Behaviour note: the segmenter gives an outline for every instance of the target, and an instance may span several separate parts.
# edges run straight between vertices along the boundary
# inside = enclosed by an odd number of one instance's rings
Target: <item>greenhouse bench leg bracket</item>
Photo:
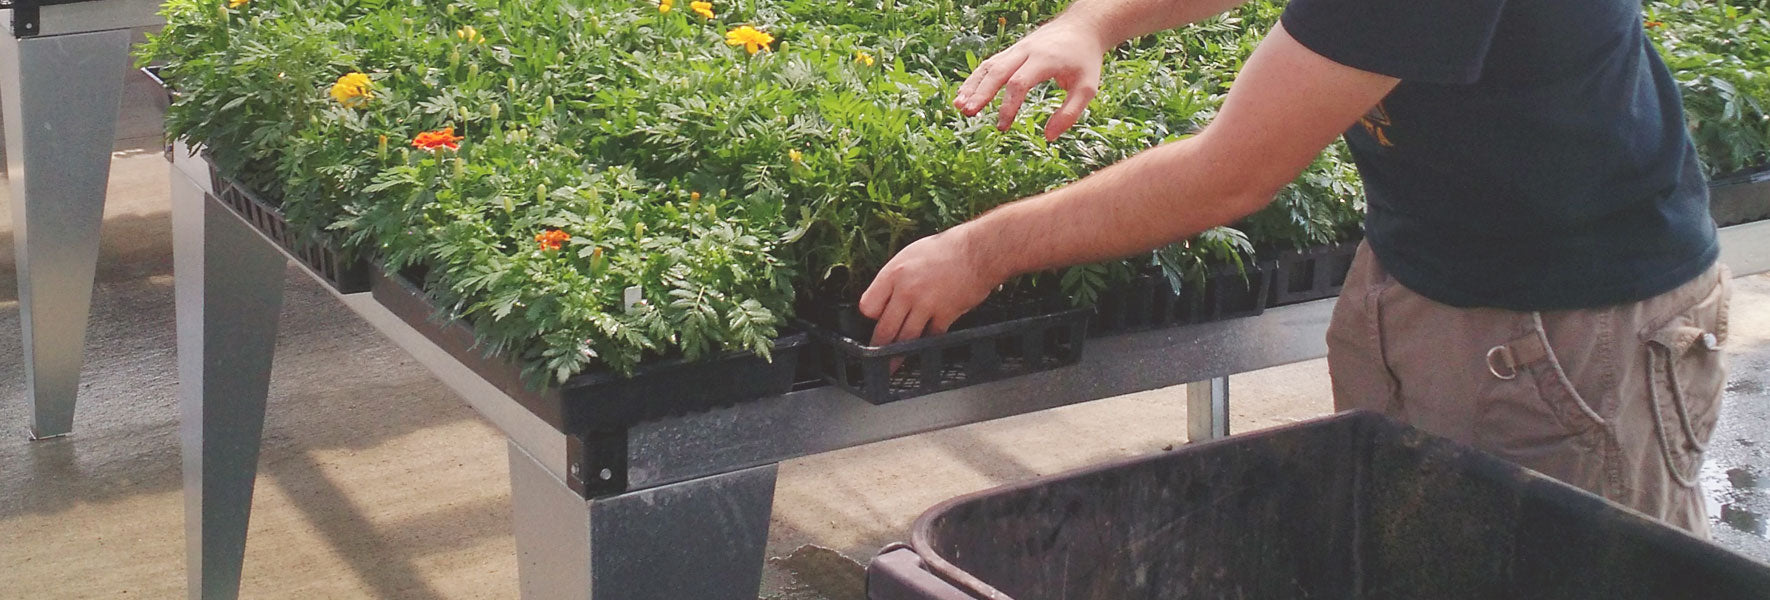
[[[572,435],[566,437],[566,452],[569,472],[568,481],[572,490],[585,499],[617,494],[627,490],[629,481],[627,472],[628,444],[628,433],[624,430]]]
[[[172,183],[176,306],[184,489],[188,597],[205,600],[237,598],[259,452],[286,265],[285,258],[231,213],[211,199],[189,179],[174,173]]]
[[[71,431],[99,247],[99,238],[116,121],[122,94],[122,74],[128,65],[129,30],[116,30],[21,39],[0,34],[0,102],[4,112],[6,156],[10,186],[26,383],[32,408],[31,436],[35,439],[65,435]]]
[[[778,465],[771,464],[609,497],[586,500],[515,443],[509,443],[510,475],[522,598],[557,600],[754,600],[759,593]]]

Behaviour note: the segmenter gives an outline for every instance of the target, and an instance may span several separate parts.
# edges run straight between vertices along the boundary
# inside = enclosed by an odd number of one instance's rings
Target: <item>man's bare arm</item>
[[[1197,136],[1157,147],[1058,190],[1000,207],[973,221],[908,246],[883,269],[860,303],[863,312],[879,320],[875,343],[914,338],[926,332],[940,332],[1007,278],[1022,273],[1133,255],[1186,238],[1211,227],[1230,223],[1268,204],[1276,192],[1305,169],[1324,148],[1392,90],[1399,80],[1337,64],[1305,48],[1278,26],[1249,58],[1215,121]]]

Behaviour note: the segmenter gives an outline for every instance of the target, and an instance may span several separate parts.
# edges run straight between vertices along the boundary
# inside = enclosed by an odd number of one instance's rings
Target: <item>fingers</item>
[[[893,282],[889,271],[881,271],[862,296],[857,307],[863,315],[870,319],[879,320],[885,309],[888,301],[892,294]]]
[[[1004,131],[1008,130],[1017,116],[1026,97],[1031,89],[1047,77],[1036,77],[1024,70],[1009,79],[999,112],[997,128]]]
[[[1045,133],[1046,141],[1054,141],[1077,122],[1083,115],[1087,106],[1097,92],[1097,76],[1086,78],[1075,85],[1066,86],[1066,93],[1064,102],[1052,115],[1047,122]]]
[[[905,325],[910,312],[909,302],[900,299],[888,304],[876,324],[870,344],[874,346],[881,346],[895,341]]]
[[[1018,72],[1028,59],[1025,52],[1010,51],[993,57],[982,64],[961,89],[955,101],[955,106],[968,116],[974,116],[992,101],[1006,82]]]

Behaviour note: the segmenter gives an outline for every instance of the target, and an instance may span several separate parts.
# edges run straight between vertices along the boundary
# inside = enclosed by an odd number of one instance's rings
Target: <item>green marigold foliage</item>
[[[628,372],[648,358],[678,354],[693,358],[728,350],[768,352],[801,291],[832,288],[852,298],[899,248],[1009,201],[1065,184],[1155,144],[1192,134],[1213,116],[1242,61],[1276,20],[1283,4],[1259,0],[1204,24],[1131,42],[1112,52],[1100,92],[1082,123],[1053,144],[1042,139],[1041,122],[1061,101],[1061,93],[1044,86],[1030,95],[1023,120],[1005,133],[994,130],[994,115],[965,118],[949,105],[958,86],[976,64],[1063,8],[1052,0],[714,0],[709,19],[684,1],[620,0],[252,0],[231,9],[224,0],[169,0],[163,9],[169,24],[141,51],[181,93],[168,114],[168,134],[206,146],[221,171],[279,204],[293,225],[309,235],[325,235],[395,271],[417,276],[440,307],[473,325],[487,350],[515,357],[536,381],[565,378],[592,366]],[[1258,245],[1307,247],[1355,231],[1363,210],[1356,175],[1342,147],[1335,146],[1264,211],[1235,228],[1220,228],[1142,258],[1069,269],[1053,278],[1076,303],[1091,303],[1106,286],[1158,267],[1178,286],[1198,280],[1210,263],[1242,264]],[[1699,86],[1737,91],[1714,112],[1730,124],[1762,117],[1763,77],[1715,66]],[[1705,149],[1726,148],[1732,164],[1762,158],[1764,136],[1703,120],[1696,126]],[[1727,16],[1734,32],[1698,38],[1698,25],[1667,26],[1669,52],[1748,34],[1762,16]],[[727,42],[727,33],[748,25],[774,38],[757,54]],[[365,89],[340,83],[353,72],[368,76]],[[1695,3],[1677,10],[1708,15]]]

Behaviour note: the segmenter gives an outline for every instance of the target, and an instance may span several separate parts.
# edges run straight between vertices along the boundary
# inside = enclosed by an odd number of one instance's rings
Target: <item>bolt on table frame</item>
[[[550,425],[439,347],[367,293],[338,295],[339,300],[431,371],[507,436],[521,595],[526,598],[606,600],[754,600],[759,587],[778,465],[782,460],[923,432],[1190,382],[1190,433],[1208,436],[1226,430],[1227,375],[1323,356],[1332,299],[1276,308],[1263,316],[1094,339],[1075,366],[884,405],[873,405],[831,387],[814,388],[705,412],[650,421],[612,432],[563,431]],[[172,185],[189,597],[209,599],[237,597],[287,255],[215,198],[207,166],[182,146],[174,151]],[[1770,267],[1770,235],[1751,246],[1752,266],[1736,265],[1741,274]]]
[[[8,176],[11,187],[13,227],[26,378],[31,404],[30,436],[34,439],[61,436],[71,432],[84,348],[112,148],[132,28],[158,24],[159,0],[97,0],[73,3],[62,0],[7,0],[0,17],[0,108],[3,112]]]

